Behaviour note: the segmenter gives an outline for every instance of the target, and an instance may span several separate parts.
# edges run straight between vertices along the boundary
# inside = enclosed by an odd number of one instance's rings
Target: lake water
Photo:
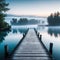
[[[57,26],[53,27],[55,26],[51,27],[53,26],[47,27],[40,27],[42,26],[38,27],[36,30],[42,35],[42,40],[44,44],[48,50],[49,52],[49,47],[50,43],[53,43],[53,53],[52,54],[55,59],[56,60],[60,60],[60,26]]]
[[[7,45],[8,45],[8,52],[11,53],[19,42],[22,38],[24,33],[28,32],[27,31],[27,28],[23,28],[19,27],[21,28],[17,27],[19,28],[13,27],[12,26],[11,31],[8,31],[0,32],[0,60],[4,60],[4,55],[5,57],[4,52],[4,46]]]
[[[56,60],[60,60],[60,26],[57,26],[53,27],[55,26],[51,27],[53,26],[48,27],[44,26],[31,25],[19,26],[13,26],[11,25],[10,21],[11,21],[13,17],[6,17],[5,21],[9,23],[12,27],[11,30],[12,31],[8,31],[0,32],[0,60],[2,60],[4,56],[4,47],[7,43],[8,47],[8,50],[10,54],[14,48],[15,48],[18,43],[22,38],[23,37],[23,33],[26,33],[27,29],[30,28],[36,28],[36,29],[42,36],[42,40],[48,50],[49,50],[49,44],[52,43],[53,43],[53,54],[52,54],[55,59]],[[42,20],[46,22],[42,25],[47,24],[47,19],[45,18],[40,18],[30,17],[32,18],[28,17],[28,19],[34,19],[34,18],[38,20],[39,21],[39,20],[43,21]],[[14,17],[18,19],[21,17]],[[37,24],[39,25],[40,23]],[[42,24],[42,23],[41,22],[41,24]]]

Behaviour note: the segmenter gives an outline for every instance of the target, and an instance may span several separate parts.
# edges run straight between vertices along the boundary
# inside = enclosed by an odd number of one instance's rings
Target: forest
[[[48,24],[52,26],[60,25],[60,13],[58,12],[53,14],[52,12],[50,16],[48,16],[47,21],[48,19]]]

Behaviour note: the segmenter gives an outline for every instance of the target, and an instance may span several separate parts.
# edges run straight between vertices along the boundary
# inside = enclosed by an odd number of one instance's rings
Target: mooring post
[[[35,29],[35,31],[37,35],[37,31]]]
[[[25,33],[23,33],[23,37],[25,37]]]
[[[5,58],[9,57],[8,56],[8,46],[6,45],[4,46],[5,52]]]
[[[38,38],[39,36],[39,31],[37,34]]]
[[[37,35],[37,31],[35,29],[36,33]]]
[[[52,53],[53,47],[53,43],[50,43],[49,51],[51,55]]]
[[[42,35],[40,35],[40,40],[42,40]]]

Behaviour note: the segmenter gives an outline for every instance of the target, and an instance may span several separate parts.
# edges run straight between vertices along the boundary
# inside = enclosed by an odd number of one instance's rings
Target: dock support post
[[[4,46],[5,52],[5,58],[9,57],[8,56],[8,46],[6,45]]]
[[[37,35],[39,38],[39,33],[37,31]]]
[[[37,36],[39,36],[39,33],[37,31]]]
[[[50,43],[49,51],[51,55],[52,54],[53,44],[54,43]]]
[[[35,31],[37,35],[37,31],[35,29]]]
[[[40,35],[40,40],[42,40],[42,35]]]
[[[25,36],[25,32],[23,35],[23,39]]]

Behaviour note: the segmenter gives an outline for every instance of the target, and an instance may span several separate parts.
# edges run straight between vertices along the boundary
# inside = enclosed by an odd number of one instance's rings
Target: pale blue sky
[[[47,16],[51,14],[52,13],[59,11],[60,13],[60,0],[7,0],[7,1],[9,4],[8,8],[9,6],[10,10],[6,13],[10,14],[23,15],[30,15],[43,16]]]

